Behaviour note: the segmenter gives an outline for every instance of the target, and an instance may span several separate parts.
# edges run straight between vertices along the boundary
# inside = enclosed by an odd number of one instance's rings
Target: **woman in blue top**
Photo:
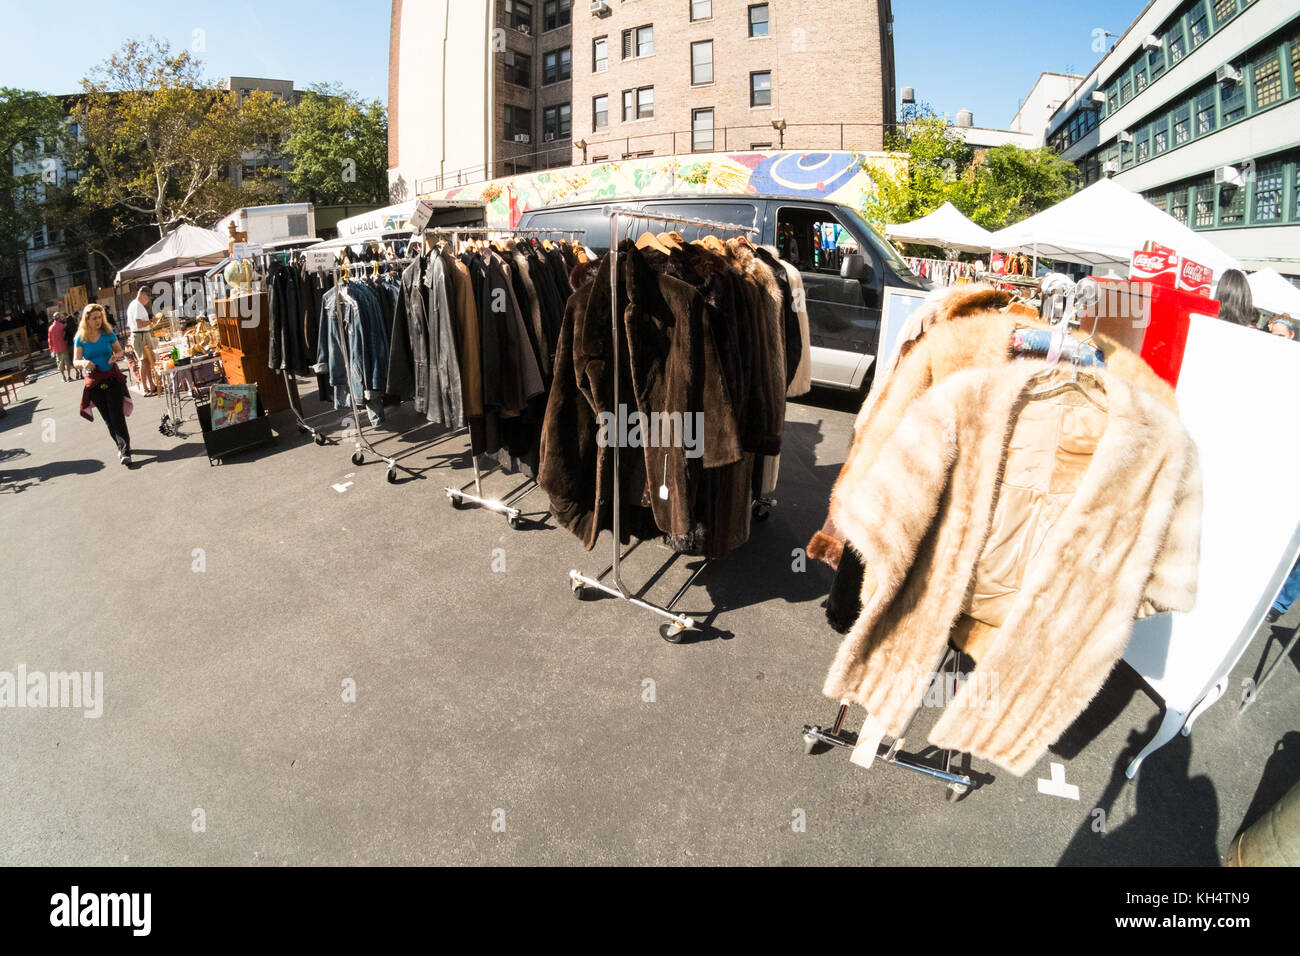
[[[127,467],[131,466],[130,439],[125,419],[127,395],[125,378],[116,363],[125,355],[117,337],[107,324],[103,307],[97,304],[90,304],[83,309],[75,341],[75,365],[85,373],[85,383],[81,403],[81,415],[92,421],[91,406],[98,410],[118,448],[120,462]]]

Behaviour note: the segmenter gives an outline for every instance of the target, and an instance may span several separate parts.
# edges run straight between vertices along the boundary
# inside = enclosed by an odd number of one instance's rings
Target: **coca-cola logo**
[[[1210,284],[1213,272],[1210,268],[1188,260],[1184,260],[1182,270],[1183,279],[1190,285],[1197,286]]]
[[[1168,270],[1172,266],[1165,254],[1157,253],[1137,252],[1134,257],[1133,266],[1148,272],[1160,272]]]

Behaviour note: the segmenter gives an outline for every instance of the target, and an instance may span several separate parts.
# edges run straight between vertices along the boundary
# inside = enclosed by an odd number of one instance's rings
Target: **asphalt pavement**
[[[351,463],[352,444],[318,446],[277,415],[277,444],[210,467],[192,416],[181,439],[160,435],[161,400],[139,397],[130,421],[137,468],[121,468],[104,425],[77,416],[78,386],[49,371],[19,391],[0,424],[0,671],[102,673],[101,716],[68,707],[0,709],[0,865],[599,864],[1218,865],[1235,834],[1300,779],[1300,652],[1292,656],[1243,715],[1235,693],[1300,620],[1300,609],[1260,633],[1235,670],[1228,695],[1126,782],[1122,769],[1159,723],[1160,707],[1122,664],[1091,709],[1025,778],[975,760],[969,770],[980,786],[952,803],[942,782],[892,766],[854,767],[843,750],[805,756],[800,730],[804,722],[831,723],[836,707],[819,693],[838,639],[823,620],[830,571],[799,553],[823,518],[830,488],[848,446],[856,400],[822,391],[789,407],[777,507],[741,550],[707,567],[679,607],[706,623],[698,639],[674,646],[661,639],[654,615],[615,599],[574,600],[568,571],[599,572],[609,561],[607,536],[592,553],[547,518],[540,490],[522,501],[533,520],[513,531],[499,514],[451,508],[443,488],[471,481],[463,436],[439,434],[405,410],[391,416],[379,447],[401,461],[393,484],[382,462]],[[624,581],[661,603],[674,593],[696,564],[646,542],[625,562]],[[1058,763],[1078,799],[1039,791]],[[493,473],[483,483],[493,496],[516,489],[522,479]],[[920,750],[934,713],[923,710],[907,750]],[[333,413],[320,420],[330,434],[341,433]]]

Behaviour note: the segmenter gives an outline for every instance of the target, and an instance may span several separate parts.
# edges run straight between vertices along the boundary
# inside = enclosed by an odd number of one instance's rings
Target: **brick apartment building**
[[[421,0],[393,0],[389,66],[390,182],[395,198],[513,173],[611,158],[764,148],[881,150],[886,129],[896,121],[891,0]]]

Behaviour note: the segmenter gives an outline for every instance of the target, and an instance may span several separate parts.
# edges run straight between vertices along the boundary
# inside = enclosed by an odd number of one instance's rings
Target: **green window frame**
[[[1167,114],[1156,119],[1153,125],[1152,146],[1153,155],[1159,155],[1165,152],[1169,147],[1169,118]]]
[[[1187,29],[1189,40],[1189,50],[1197,47],[1207,39],[1209,35],[1208,13],[1205,6],[1204,0],[1198,0],[1187,13]]]
[[[1219,97],[1221,125],[1225,126],[1235,122],[1245,117],[1247,101],[1245,80],[1244,75],[1241,82],[1229,81],[1219,84]]]
[[[1195,194],[1195,206],[1193,228],[1213,228],[1216,220],[1217,190],[1212,180],[1205,180],[1192,187]]]
[[[1169,53],[1169,63],[1171,67],[1179,62],[1186,54],[1186,39],[1184,31],[1183,21],[1179,20],[1166,32],[1165,40]]]
[[[1189,209],[1189,191],[1186,187],[1174,190],[1171,196],[1171,204],[1170,215],[1182,224],[1187,225],[1189,221],[1188,217]]]
[[[1218,207],[1219,225],[1225,226],[1245,224],[1246,199],[1246,189],[1240,185],[1225,184],[1220,184],[1218,196]]]
[[[1253,220],[1257,223],[1276,223],[1282,221],[1284,208],[1285,186],[1285,166],[1280,162],[1273,162],[1257,168],[1254,185]]]
[[[1254,109],[1260,109],[1281,101],[1284,96],[1281,68],[1281,60],[1280,51],[1275,51],[1253,64],[1253,91]]]
[[[1120,100],[1121,106],[1131,101],[1133,96],[1132,77],[1131,73],[1126,72],[1120,79]]]
[[[1234,17],[1237,12],[1237,4],[1236,0],[1214,0],[1213,5],[1215,29],[1217,30]]]
[[[1175,146],[1181,145],[1187,142],[1192,138],[1191,127],[1191,103],[1184,103],[1172,112],[1174,138],[1173,142]]]
[[[1134,135],[1135,164],[1139,164],[1145,162],[1150,158],[1150,126],[1148,125],[1140,128]]]
[[[1196,133],[1197,137],[1213,133],[1217,126],[1216,113],[1216,90],[1212,86],[1198,94],[1196,101]]]

